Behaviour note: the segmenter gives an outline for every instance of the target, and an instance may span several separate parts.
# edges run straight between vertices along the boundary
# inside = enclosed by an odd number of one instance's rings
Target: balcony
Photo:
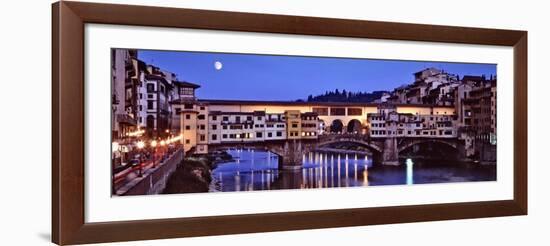
[[[126,114],[116,114],[116,121],[121,124],[136,125],[137,123],[137,121],[133,118]]]

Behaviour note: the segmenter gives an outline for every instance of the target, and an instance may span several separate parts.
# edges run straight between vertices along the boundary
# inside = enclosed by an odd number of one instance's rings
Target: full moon
[[[223,65],[220,61],[216,61],[214,65],[216,70],[221,70]]]

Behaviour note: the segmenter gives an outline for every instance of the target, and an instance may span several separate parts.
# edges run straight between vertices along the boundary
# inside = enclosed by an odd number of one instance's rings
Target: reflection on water
[[[412,185],[414,183],[413,180],[413,164],[414,164],[411,159],[407,159],[405,165],[406,163],[406,184],[408,185]]]
[[[228,150],[228,153],[234,157],[234,161],[220,164],[213,171],[214,191],[244,191],[282,189],[292,189],[344,187],[406,184],[407,185],[429,183],[459,182],[476,181],[491,181],[496,180],[496,165],[484,166],[474,164],[446,161],[427,161],[407,159],[403,161],[403,165],[393,166],[373,165],[372,157],[353,154],[323,153],[308,153],[303,156],[303,169],[296,171],[286,171],[278,170],[278,157],[270,152],[247,149]]]

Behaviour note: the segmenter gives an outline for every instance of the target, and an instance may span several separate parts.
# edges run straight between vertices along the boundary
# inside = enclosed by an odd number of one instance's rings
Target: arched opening
[[[347,132],[349,133],[353,133],[358,134],[362,133],[362,126],[359,120],[355,119],[353,119],[348,123],[347,128]]]
[[[450,160],[454,160],[459,159],[460,155],[456,147],[450,144],[444,142],[436,141],[424,141],[412,144],[407,146],[399,151],[399,158],[418,158],[427,159]]]
[[[333,121],[330,127],[330,131],[333,133],[341,133],[343,130],[343,124],[341,120],[337,119]]]
[[[381,151],[365,143],[349,141],[331,141],[333,142],[328,142],[320,145],[320,147],[325,148],[336,149],[352,151],[365,152],[370,154],[373,153],[378,153]]]
[[[348,140],[344,141],[336,140],[320,143],[319,148],[322,149],[328,153],[341,153],[344,155],[347,153],[351,153],[350,155],[356,154],[360,156],[368,156],[368,159],[372,160],[372,163],[380,163],[382,155],[382,151],[381,147],[361,141],[350,141]]]

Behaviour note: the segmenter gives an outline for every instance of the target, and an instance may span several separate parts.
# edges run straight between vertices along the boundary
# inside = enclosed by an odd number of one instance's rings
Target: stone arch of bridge
[[[397,150],[398,148],[398,153],[400,153],[407,149],[416,145],[427,143],[435,143],[445,145],[451,147],[455,149],[458,149],[458,145],[455,141],[451,140],[433,139],[416,139],[411,141],[407,141],[406,143],[399,145],[398,144]]]
[[[347,139],[334,139],[321,142],[317,144],[317,147],[321,147],[326,146],[337,143],[352,143],[360,145],[366,147],[370,150],[374,150],[377,154],[379,154],[383,152],[383,147],[377,145],[373,143],[365,142],[367,141],[356,139],[351,138]]]

